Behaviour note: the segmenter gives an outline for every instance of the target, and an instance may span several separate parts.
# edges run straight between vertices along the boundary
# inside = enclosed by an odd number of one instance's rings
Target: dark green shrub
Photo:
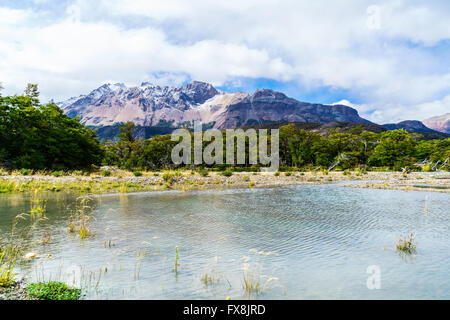
[[[30,175],[31,174],[31,170],[29,169],[22,168],[20,171],[20,174],[26,176],[26,175]]]
[[[220,173],[222,176],[229,177],[233,175],[233,172],[230,170],[227,170],[223,171]]]
[[[167,172],[162,175],[162,178],[165,182],[172,183],[174,179],[175,175],[175,174],[168,172]]]
[[[111,176],[111,171],[109,170],[105,170],[101,172],[102,176],[107,177]]]
[[[64,175],[64,172],[62,171],[55,171],[51,174],[55,177],[60,177]]]
[[[200,168],[202,169],[198,169],[200,170],[198,171],[201,176],[204,177],[208,176],[209,174],[208,170],[204,168]]]

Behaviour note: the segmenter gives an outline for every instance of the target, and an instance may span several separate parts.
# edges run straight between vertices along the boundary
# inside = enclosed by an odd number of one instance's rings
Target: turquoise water
[[[75,196],[61,194],[48,195],[46,219],[31,233],[34,244],[30,250],[39,254],[40,258],[18,264],[21,274],[32,280],[62,280],[83,287],[86,293],[85,299],[221,299],[230,298],[273,299],[450,299],[450,195],[441,193],[397,191],[345,188],[334,185],[316,185],[259,189],[235,189],[192,192],[167,192],[98,196],[92,199],[89,211],[92,236],[84,240],[67,232],[68,214],[75,209]],[[0,234],[5,235],[11,231],[11,222],[14,216],[29,209],[29,197],[22,195],[1,195],[0,200]],[[394,249],[399,236],[415,231],[418,244],[416,255],[401,255]],[[243,288],[243,278],[249,275],[259,280],[264,292],[248,294]],[[371,274],[366,273],[369,266],[377,266],[380,271],[380,289],[369,290],[366,283]],[[51,236],[51,242],[45,245],[38,242],[45,234]],[[175,271],[175,245],[179,250],[179,265]],[[205,274],[214,278],[213,283],[201,281]]]

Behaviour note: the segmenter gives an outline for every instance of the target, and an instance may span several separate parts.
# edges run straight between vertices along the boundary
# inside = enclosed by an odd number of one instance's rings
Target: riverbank
[[[359,184],[344,184],[343,187],[386,189],[391,189],[408,191],[413,190],[444,192],[450,193],[450,173],[430,173],[414,172],[406,175],[398,172],[362,172],[358,171],[332,172],[323,171],[305,172],[233,172],[230,176],[226,176],[219,172],[208,172],[207,176],[195,171],[177,171],[143,172],[141,176],[135,176],[131,173],[117,169],[110,172],[110,176],[103,176],[99,174],[91,174],[87,176],[70,175],[57,177],[50,175],[8,175],[0,177],[0,193],[41,192],[72,192],[85,194],[125,193],[150,191],[179,190],[185,191],[228,187],[237,188],[275,187],[280,186],[310,184],[319,184],[350,181],[366,181]]]
[[[379,189],[409,191],[429,191],[446,193],[450,193],[450,173],[446,172],[442,172],[438,173],[426,173],[428,174],[415,173],[406,175],[398,174],[391,174],[383,175],[383,179],[372,179],[376,181],[366,181],[359,184],[345,184],[341,186],[344,187],[377,189]]]
[[[26,288],[22,282],[15,282],[15,283],[8,287],[0,287],[0,300],[40,300],[29,295]]]

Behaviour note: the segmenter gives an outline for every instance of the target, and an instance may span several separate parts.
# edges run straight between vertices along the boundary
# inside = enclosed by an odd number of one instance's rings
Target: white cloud
[[[358,110],[361,116],[373,122],[381,124],[390,123],[395,123],[406,120],[416,120],[423,121],[433,116],[442,115],[449,112],[450,108],[450,94],[438,100],[433,100],[418,104],[406,105],[391,103],[380,105],[376,103],[371,105],[365,104],[355,104],[347,100],[343,100],[333,103],[333,105],[340,104],[352,107]]]
[[[107,79],[134,84],[155,79],[149,72],[186,73],[196,79],[209,81],[216,85],[222,83],[232,76],[241,76],[245,77],[273,75],[280,78],[289,73],[289,67],[276,57],[272,59],[262,50],[250,49],[243,45],[229,44],[213,40],[200,41],[192,45],[174,45],[169,43],[161,31],[149,28],[134,30],[125,30],[108,23],[84,23],[73,21],[72,16],[62,22],[42,28],[28,28],[10,30],[10,41],[0,43],[0,49],[2,49],[0,67],[2,71],[1,76],[6,88],[21,91],[27,82],[38,82],[46,97],[53,97],[57,100],[83,91],[90,90]],[[14,39],[21,39],[19,43]]]
[[[371,28],[367,25],[373,10],[366,11],[373,1],[348,1],[345,6],[336,1],[300,1],[240,0],[218,1],[198,0],[132,1],[118,0],[94,2],[85,0],[77,0],[66,7],[65,15],[42,25],[31,22],[39,19],[40,12],[28,9],[16,10],[0,7],[0,79],[8,93],[21,92],[27,82],[38,82],[45,98],[60,99],[86,92],[107,81],[134,84],[149,81],[165,84],[179,84],[189,77],[218,85],[238,82],[240,77],[253,78],[263,77],[283,81],[298,81],[302,87],[311,88],[323,86],[348,90],[365,101],[359,108],[362,114],[377,122],[397,121],[412,116],[425,118],[439,113],[449,105],[442,102],[450,87],[450,65],[439,65],[438,60],[447,61],[439,49],[440,42],[450,39],[450,5],[445,1],[435,1],[432,5],[416,1],[376,1],[379,15],[379,28]]]
[[[0,26],[4,27],[5,26],[11,26],[25,21],[29,14],[29,12],[24,10],[20,10],[14,9],[4,8],[0,7]]]

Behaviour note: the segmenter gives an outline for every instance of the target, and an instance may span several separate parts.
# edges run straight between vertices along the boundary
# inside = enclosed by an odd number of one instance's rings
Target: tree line
[[[345,170],[360,167],[368,169],[372,167],[383,167],[387,169],[400,170],[405,167],[414,168],[418,163],[425,164],[437,164],[436,168],[448,169],[448,159],[450,155],[450,138],[443,140],[421,140],[421,135],[414,133],[409,133],[403,129],[376,133],[365,131],[358,127],[346,132],[341,132],[337,129],[333,129],[324,135],[318,133],[296,128],[293,123],[279,128],[279,142],[280,166],[287,168],[296,168],[310,170],[318,168]],[[105,156],[102,162],[106,165],[117,166],[126,169],[157,169],[174,167],[171,161],[171,150],[178,142],[172,141],[170,135],[158,135],[146,140],[133,138],[133,123],[126,123],[121,128],[121,133],[116,143],[109,142],[105,146]],[[249,167],[248,160],[248,147],[246,153],[246,164],[235,165],[235,167]],[[227,165],[210,165],[223,170]],[[225,135],[223,131],[223,145],[225,149]],[[203,142],[204,149],[210,142]]]

